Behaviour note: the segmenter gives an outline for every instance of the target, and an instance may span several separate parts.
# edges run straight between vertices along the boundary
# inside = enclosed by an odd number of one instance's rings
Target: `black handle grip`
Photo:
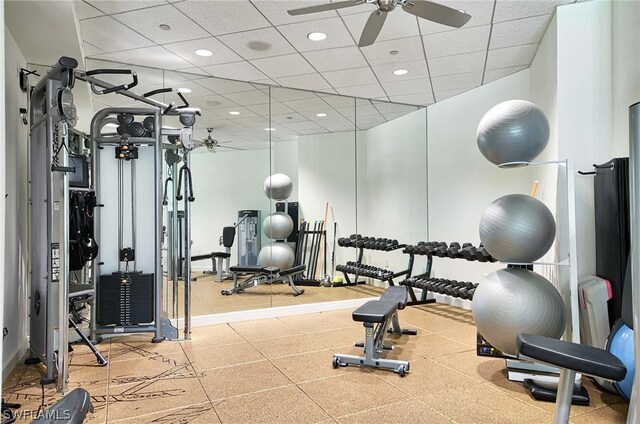
[[[93,70],[90,70],[85,72],[85,76],[90,76],[102,74],[114,74],[123,75],[132,74],[133,72],[132,70],[124,69],[97,69]]]
[[[143,93],[143,97],[149,97],[158,94],[162,93],[173,92],[173,89],[171,88],[161,88],[159,89],[153,90],[144,94]]]
[[[180,91],[176,91],[177,94],[183,102],[183,105],[176,107],[176,109],[188,108],[189,106],[189,104],[185,97],[184,97]]]
[[[124,84],[110,88],[106,89],[101,92],[102,95],[107,94],[118,91],[126,90],[130,89],[134,87],[138,84],[138,80],[136,72],[132,72],[133,81],[129,84]]]
[[[174,109],[175,105],[172,101],[163,112],[163,115],[165,115],[170,112],[170,111]]]
[[[57,172],[71,173],[75,173],[76,169],[74,166],[59,166],[53,165],[52,167],[52,171]]]

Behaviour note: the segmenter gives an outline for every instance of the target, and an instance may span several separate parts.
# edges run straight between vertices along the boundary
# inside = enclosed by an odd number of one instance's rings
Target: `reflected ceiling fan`
[[[219,141],[212,137],[213,128],[211,127],[206,128],[208,134],[207,138],[199,142],[201,146],[206,146],[209,151],[215,153],[217,148],[222,148],[234,150],[245,150],[240,148],[224,145],[233,141]]]
[[[387,14],[395,9],[396,6],[401,6],[404,11],[423,19],[452,27],[459,28],[466,24],[472,18],[466,12],[426,0],[349,0],[288,10],[288,14],[294,16],[333,10],[357,6],[363,4],[371,4],[376,6],[377,10],[373,11],[369,17],[366,23],[358,43],[358,47],[365,47],[373,44],[378,36],[384,24]]]

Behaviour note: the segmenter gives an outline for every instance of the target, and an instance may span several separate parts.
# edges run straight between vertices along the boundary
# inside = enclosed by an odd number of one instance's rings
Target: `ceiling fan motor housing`
[[[396,0],[379,0],[378,4],[379,6],[379,10],[383,12],[389,12],[391,11],[395,8],[396,4]]]

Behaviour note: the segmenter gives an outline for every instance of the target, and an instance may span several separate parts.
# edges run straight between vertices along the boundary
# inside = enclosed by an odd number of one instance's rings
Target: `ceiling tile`
[[[254,117],[240,118],[234,119],[234,122],[246,127],[260,127],[264,128],[268,128],[269,122],[266,118],[259,116]]]
[[[436,101],[441,101],[451,97],[461,94],[470,90],[472,89],[470,88],[463,88],[461,89],[457,89],[440,91],[440,92],[437,91],[434,93]]]
[[[428,78],[429,76],[425,60],[423,59],[418,61],[406,62],[401,62],[397,63],[371,66],[378,79],[381,83],[424,78]],[[402,69],[409,71],[407,74],[398,76],[393,74],[393,70]]]
[[[539,44],[528,44],[519,46],[490,50],[488,53],[486,69],[494,69],[501,68],[524,65],[529,65],[532,61],[536,53]]]
[[[190,68],[181,69],[180,74],[184,75],[187,79],[192,80],[196,80],[205,78],[210,77],[210,75],[201,69],[197,67],[194,67]]]
[[[199,97],[206,96],[213,94],[211,91],[200,85],[194,81],[184,80],[185,81],[178,82],[168,83],[170,84],[165,83],[165,86],[167,86],[177,90],[183,88],[191,91],[183,94],[188,100]]]
[[[217,78],[209,78],[197,80],[197,83],[207,88],[213,92],[220,94],[233,93],[247,91],[252,91],[256,88],[249,83]]]
[[[97,9],[81,0],[75,1],[76,13],[77,19],[80,20],[100,16],[104,14]]]
[[[169,44],[165,44],[164,47],[194,65],[200,67],[233,62],[242,61],[241,57],[215,38],[210,37],[201,39]],[[194,53],[198,49],[203,49],[210,50],[213,54],[207,57],[200,56]]]
[[[446,56],[435,58],[429,60],[429,70],[432,77],[467,72],[474,72],[483,71],[487,52],[483,51],[458,55]]]
[[[236,93],[230,93],[223,95],[227,98],[235,102],[240,105],[247,106],[245,105],[268,104],[270,100],[268,95],[259,90],[255,89],[253,91],[249,91]]]
[[[198,103],[199,107],[207,110],[214,111],[218,110],[222,108],[228,108],[237,107],[238,105],[234,102],[220,95],[214,94],[196,98],[193,101]],[[230,119],[232,116],[225,116],[224,119]]]
[[[291,54],[288,55],[252,60],[251,63],[266,75],[272,79],[289,76],[308,74],[315,73],[315,71],[311,65],[299,54]]]
[[[271,102],[268,104],[252,105],[248,105],[247,109],[259,115],[265,116],[269,116],[269,112],[273,115],[280,114],[285,114],[293,112],[289,107],[282,103],[274,101],[272,96]]]
[[[494,24],[491,36],[491,41],[489,47],[491,49],[534,43],[538,43],[541,39],[545,31],[551,15],[545,15],[536,17],[526,18],[514,21],[510,21]]]
[[[358,129],[363,130],[369,129],[387,122],[385,118],[382,115],[378,114],[377,115],[373,115],[361,117],[358,118],[357,125]]]
[[[306,122],[310,119],[298,113],[293,112],[291,113],[279,114],[275,114],[271,115],[271,119],[272,123],[275,123],[281,125],[287,125],[300,122]]]
[[[466,88],[472,88],[481,85],[482,77],[482,72],[471,72],[469,73],[456,74],[436,77],[432,77],[433,89],[436,92],[441,92],[447,90]]]
[[[159,44],[176,42],[206,37],[210,35],[191,20],[171,5],[166,4],[162,6],[119,14],[113,17],[151,40]],[[160,28],[161,23],[168,25],[172,28],[167,31]]]
[[[405,95],[395,96],[390,96],[391,101],[396,102],[409,104],[422,105],[428,105],[434,103],[433,93],[429,92],[424,93],[418,93]]]
[[[359,68],[326,72],[322,74],[328,82],[335,88],[359,85],[365,85],[374,84],[378,82],[371,68],[366,67],[364,68]]]
[[[445,56],[481,51],[486,51],[488,43],[490,28],[489,24],[486,26],[474,27],[466,29],[461,29],[440,33],[432,34],[424,37],[425,50],[428,59]]]
[[[382,115],[388,120],[386,121],[390,121],[401,117],[407,114],[404,112],[394,112],[392,113],[386,113]]]
[[[323,108],[307,111],[301,111],[300,114],[307,119],[313,120],[316,122],[321,124],[324,120],[342,119],[346,119],[339,111],[335,110],[325,103]],[[327,116],[321,117],[316,116],[318,113],[322,113]]]
[[[331,88],[328,82],[318,73],[313,73],[311,74],[294,76],[278,78],[276,80],[277,83],[283,86],[294,88],[300,88],[310,90],[322,90]]]
[[[253,117],[257,116],[257,114],[244,107],[240,106],[228,106],[226,107],[218,108],[210,110],[217,115],[224,119],[234,119],[248,117]],[[239,112],[239,115],[232,115],[228,112]]]
[[[498,0],[496,4],[493,22],[500,22],[535,16],[552,14],[555,10],[556,6],[575,2],[575,0],[538,0],[534,1],[526,0]]]
[[[328,0],[315,1],[305,0],[301,1],[289,0],[254,0],[253,3],[272,24],[276,26],[285,24],[336,17],[335,11],[329,11],[310,14],[292,16],[287,13],[287,10],[327,3]]]
[[[320,131],[324,129],[314,122],[310,121],[302,121],[304,122],[299,122],[287,124],[286,127],[289,129],[300,132],[306,132],[311,130],[316,131]]]
[[[383,27],[377,39],[378,41],[382,41],[391,39],[406,38],[420,35],[418,27],[417,18],[413,15],[405,12],[398,8],[398,9],[388,13]],[[370,15],[375,9],[371,7],[371,12],[354,14],[342,17],[349,31],[357,42],[360,38],[365,25]]]
[[[175,4],[175,6],[214,36],[231,33],[269,27],[269,23],[259,11],[249,1],[186,1]]]
[[[257,80],[252,81],[252,83],[255,87],[264,91],[268,91],[269,90],[269,86],[276,86],[278,85],[274,80],[267,78],[263,79]]]
[[[380,97],[385,96],[385,93],[381,86],[377,83],[375,84],[370,84],[357,86],[343,87],[338,89],[339,93],[343,95],[358,97]]]
[[[315,93],[308,91],[304,91],[298,90],[282,87],[272,87],[270,91],[271,97],[276,100],[284,102],[288,102],[294,100],[313,98],[317,97]]]
[[[512,67],[490,70],[488,70],[485,72],[483,84],[487,84],[488,83],[507,76],[525,69],[527,69],[527,66],[515,66],[517,67]]]
[[[384,90],[389,96],[398,95],[412,94],[418,92],[426,92],[431,91],[431,87],[430,82],[428,78],[424,78],[420,79],[389,82],[383,83]]]
[[[374,101],[372,103],[377,110],[384,115],[392,113],[401,113],[405,114],[410,113],[417,110],[418,107],[410,105],[393,103],[389,102]]]
[[[278,26],[277,28],[298,51],[302,52],[354,45],[354,42],[345,26],[339,17],[322,19]],[[324,41],[312,41],[307,38],[307,35],[312,32],[322,32],[328,35]]]
[[[298,112],[303,111],[321,111],[327,109],[327,103],[320,98],[316,97],[314,98],[304,99],[291,101],[287,103],[287,106],[294,110]]]
[[[80,22],[83,39],[96,47],[108,52],[144,47],[153,45],[154,43],[109,16],[104,16],[84,20]]]
[[[302,135],[305,135],[322,134],[327,132],[327,130],[319,126],[316,127],[318,128],[308,129],[304,129],[298,130],[296,131]]]
[[[245,59],[253,59],[276,56],[293,53],[296,51],[283,36],[274,28],[264,28],[255,30],[235,33],[217,37],[218,39]]]
[[[86,42],[83,42],[83,47],[85,56],[91,56],[100,54],[104,53],[104,51]]]
[[[235,79],[242,81],[251,81],[265,79],[265,75],[248,62],[234,62],[236,63],[222,64],[204,67],[202,68],[213,76],[223,78]]]
[[[362,99],[357,99],[355,111],[355,115],[358,119],[362,116],[375,115],[379,114],[378,110],[371,104],[371,101]],[[354,109],[352,104],[351,107],[342,108],[338,108],[337,111],[349,118],[353,118],[354,114]]]
[[[332,107],[335,108],[340,108],[340,111],[343,116],[353,116],[355,113],[355,108],[356,106],[355,99],[349,97],[345,97],[332,95],[320,95],[320,98]]]
[[[129,0],[125,1],[119,0],[87,0],[88,3],[106,14],[113,14],[151,7],[166,4],[163,0]]]
[[[359,48],[354,46],[322,50],[319,50],[303,53],[303,55],[314,67],[317,71],[322,72],[336,70],[364,67],[368,65]]]
[[[493,12],[494,0],[440,0],[438,3],[455,9],[462,10],[471,15],[471,19],[465,24],[463,28],[469,28],[477,26],[482,26],[491,24],[491,20]],[[456,30],[455,28],[440,24],[424,19],[418,19],[422,35],[425,35],[442,32]]]
[[[132,50],[128,50],[114,53],[121,63],[134,64],[170,70],[177,69],[186,68],[190,66],[190,64],[167,50],[160,46],[153,46]]]
[[[416,60],[424,57],[422,42],[421,37],[413,37],[408,38],[377,42],[370,46],[360,49],[371,65],[399,62],[404,62]],[[389,53],[396,50],[398,53],[393,55]]]
[[[344,8],[337,10],[338,14],[343,17],[348,16],[353,14],[362,13],[370,14],[375,9],[373,5],[365,5],[361,4],[355,7]]]

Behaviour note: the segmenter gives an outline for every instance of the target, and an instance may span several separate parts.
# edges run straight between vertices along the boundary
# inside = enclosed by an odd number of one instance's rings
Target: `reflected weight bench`
[[[222,295],[231,295],[235,293],[244,291],[246,289],[264,284],[281,283],[288,283],[293,291],[293,296],[303,295],[304,291],[300,289],[295,285],[294,278],[297,274],[303,273],[306,269],[306,265],[299,265],[284,270],[274,267],[246,266],[233,266],[229,268],[233,276],[234,286],[230,289],[220,291]],[[252,274],[247,280],[241,283],[238,282],[238,274]]]
[[[387,333],[417,335],[416,330],[402,329],[399,324],[398,311],[404,309],[407,303],[407,288],[403,286],[390,286],[383,294],[380,299],[367,302],[354,311],[352,315],[354,321],[363,323],[365,330],[365,342],[353,344],[364,349],[365,356],[346,355],[337,353],[333,355],[333,367],[353,365],[367,366],[391,370],[397,373],[402,377],[409,371],[410,365],[408,361],[397,360],[382,358],[378,356],[384,350],[392,350],[394,346],[384,345],[384,339]]]
[[[518,334],[517,343],[519,355],[560,368],[561,370],[557,394],[554,418],[554,424],[568,424],[576,373],[580,373],[614,381],[619,381],[625,378],[627,371],[626,367],[616,356],[605,350],[589,346],[568,342],[547,337],[527,334]]]

